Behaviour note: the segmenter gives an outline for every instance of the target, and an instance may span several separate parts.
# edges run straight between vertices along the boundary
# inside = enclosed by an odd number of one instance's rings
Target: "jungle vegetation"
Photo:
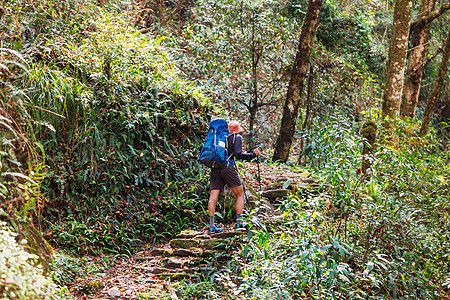
[[[294,171],[307,171],[322,183],[320,193],[297,193],[279,203],[283,221],[272,227],[256,222],[247,238],[225,267],[205,275],[201,282],[185,282],[177,291],[182,299],[438,299],[449,298],[450,280],[450,92],[447,68],[450,52],[449,1],[280,0],[4,0],[0,8],[0,250],[0,299],[38,299],[71,297],[68,287],[75,282],[71,275],[83,268],[79,256],[116,257],[133,255],[144,245],[165,240],[188,228],[202,228],[207,224],[208,172],[197,160],[212,116],[241,120],[248,130],[245,139],[249,148],[259,144],[267,166],[283,166]],[[220,292],[228,288],[237,292],[231,295]],[[224,221],[232,222],[232,216],[221,215]],[[53,257],[52,248],[61,254]]]

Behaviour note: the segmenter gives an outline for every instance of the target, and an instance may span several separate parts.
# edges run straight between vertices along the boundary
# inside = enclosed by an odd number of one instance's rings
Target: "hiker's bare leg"
[[[221,190],[211,190],[208,204],[208,208],[209,216],[214,216],[215,214],[215,209]]]
[[[241,186],[233,187],[231,189],[234,194],[236,198],[236,214],[242,215],[243,213],[245,201],[244,200],[244,192],[242,184]]]

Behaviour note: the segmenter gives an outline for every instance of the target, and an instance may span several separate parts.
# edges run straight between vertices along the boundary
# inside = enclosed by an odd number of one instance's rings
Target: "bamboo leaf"
[[[287,189],[289,186],[291,182],[290,178],[289,180],[288,180],[283,184],[282,189]]]
[[[23,174],[15,172],[3,172],[1,175],[2,177],[7,176],[19,177],[24,179],[36,185],[38,184],[33,180],[27,176]]]

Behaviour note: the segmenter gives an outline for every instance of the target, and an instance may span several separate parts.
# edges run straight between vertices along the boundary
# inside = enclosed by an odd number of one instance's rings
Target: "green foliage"
[[[388,40],[384,31],[380,32],[379,28],[385,30],[384,26],[390,22],[387,17],[389,12],[384,3],[371,3],[360,1],[354,1],[343,6],[339,1],[324,1],[316,35],[316,39],[311,57],[311,64],[308,83],[308,94],[303,97],[312,99],[309,118],[305,121],[305,103],[301,115],[301,123],[307,126],[316,118],[329,119],[331,115],[343,113],[350,118],[360,111],[369,109],[377,105],[377,100],[381,95],[385,61],[387,56]],[[305,14],[308,3],[302,0],[293,0],[288,2],[287,15],[302,20]]]
[[[54,255],[51,270],[53,281],[60,286],[73,292],[80,291],[84,291],[89,282],[94,282],[94,278],[105,272],[105,267],[110,267],[114,259],[106,255],[102,260],[102,264],[93,262],[87,257],[74,257],[69,255],[62,250]]]
[[[127,25],[130,19],[119,11],[128,6],[120,1],[111,1],[101,8],[93,2],[69,0],[64,3],[48,1],[37,6],[32,1],[8,2],[1,12],[6,12],[6,18],[1,18],[0,25],[8,30],[5,41],[16,49],[32,53],[28,70],[21,74],[25,60],[19,53],[2,49],[2,63],[13,66],[28,88],[19,90],[9,83],[2,81],[2,92],[12,95],[24,95],[15,99],[30,134],[44,141],[40,150],[45,151],[48,174],[42,187],[48,201],[43,219],[38,215],[40,224],[55,243],[80,251],[92,246],[111,252],[129,252],[144,239],[150,240],[163,235],[174,234],[189,223],[195,215],[184,211],[194,211],[203,203],[199,200],[185,200],[191,196],[183,190],[191,190],[195,197],[202,197],[203,174],[195,155],[204,138],[203,130],[207,124],[206,109],[199,105],[209,102],[196,88],[181,80],[168,51],[161,44],[164,38],[151,38],[141,34]],[[23,194],[25,205],[16,209],[33,212],[34,205],[42,209],[43,199],[33,192],[39,191],[44,165],[38,164],[25,172],[15,167],[25,163],[9,147],[19,140],[29,152],[34,150],[22,132],[13,126],[16,116],[11,108],[11,102],[3,102],[2,127],[2,172],[1,183],[2,197],[12,199]],[[168,181],[181,191],[172,197],[169,189],[165,191]],[[16,44],[15,36],[23,35],[23,40]],[[19,59],[5,61],[15,54]]]
[[[157,37],[142,34],[129,26],[139,22],[130,3],[116,0],[102,6],[90,1],[61,1],[6,1],[1,10],[0,26],[5,48],[1,52],[0,110],[1,140],[0,191],[1,207],[16,216],[25,217],[36,211],[36,219],[55,244],[79,252],[92,251],[131,255],[143,241],[156,241],[203,222],[202,217],[206,215],[207,177],[195,159],[204,137],[212,102],[222,105],[227,114],[240,117],[243,112],[258,108],[259,132],[271,139],[278,116],[275,109],[260,110],[259,104],[277,105],[283,97],[293,56],[306,1],[291,1],[287,4],[276,1],[198,1],[183,32],[184,36]],[[370,175],[363,178],[356,175],[361,163],[362,140],[349,117],[360,110],[375,106],[381,92],[380,83],[386,48],[389,10],[383,2],[352,1],[344,10],[340,1],[326,1],[311,62],[312,114],[302,127],[302,161],[323,183],[320,194],[304,192],[291,197],[281,205],[283,222],[275,227],[267,227],[255,218],[246,240],[227,269],[221,272],[219,287],[236,293],[233,297],[275,299],[332,299],[439,298],[448,285],[449,221],[449,153],[442,150],[432,135],[417,139],[418,125],[415,120],[400,120],[397,125],[398,146],[380,141],[371,157]],[[54,280],[61,285],[73,285],[76,276],[86,278],[102,271],[83,259],[79,260],[62,254],[54,259]],[[184,282],[176,290],[182,298],[225,298],[213,283]],[[44,201],[39,191],[46,192],[45,213],[41,215]],[[89,287],[84,281],[75,288],[80,291]],[[170,49],[170,45],[180,45],[186,52]],[[181,78],[186,75],[196,79],[190,83]],[[432,66],[427,66],[427,74],[434,74]]]
[[[316,122],[312,125],[310,130],[304,136],[306,146],[303,151],[304,161],[303,163],[316,170],[320,170],[325,174],[332,176],[338,172],[342,172],[346,171],[351,173],[345,177],[353,176],[355,167],[361,161],[361,152],[359,148],[361,140],[355,138],[355,129],[351,123],[346,120],[343,116],[337,115],[336,117],[332,117],[321,123]],[[326,181],[333,180],[331,178]]]
[[[14,50],[2,48],[0,55],[0,64],[4,71],[0,78],[0,201],[0,211],[7,218],[24,220],[36,213],[39,215],[43,202],[40,191],[40,186],[46,172],[45,167],[42,163],[43,157],[40,155],[42,151],[42,145],[37,142],[30,127],[33,120],[26,109],[28,102],[25,92],[18,84],[21,78],[20,73],[27,71],[27,63],[24,57]]]
[[[384,68],[384,64],[387,58],[387,54],[388,40],[383,36],[385,32],[379,32],[378,29],[385,30],[382,25],[386,26],[390,21],[387,17],[389,10],[381,3],[370,5],[366,5],[360,1],[355,1],[351,6],[344,10],[337,5],[329,4],[325,5],[319,21],[321,25],[318,29],[317,34],[317,38],[328,50],[342,54],[347,55],[349,60],[358,68],[367,69],[374,74],[383,74]],[[363,11],[361,5],[365,8]]]
[[[349,280],[350,267],[346,262],[350,247],[335,237],[324,238],[318,229],[323,225],[324,219],[319,210],[319,198],[307,202],[297,197],[293,197],[283,203],[282,207],[283,215],[283,220],[274,231],[264,228],[248,231],[248,242],[241,250],[242,259],[237,258],[240,269],[238,279],[243,282],[239,285],[239,292],[244,294],[246,299],[258,298],[267,299],[295,299],[316,297],[327,299],[334,297],[335,293],[339,294]]]
[[[92,246],[97,250],[118,253],[130,253],[143,241],[166,235],[173,235],[193,221],[196,214],[191,212],[203,205],[202,200],[194,197],[203,197],[203,172],[196,159],[196,154],[203,143],[204,133],[208,120],[206,115],[208,101],[196,88],[181,80],[169,54],[160,43],[165,38],[153,39],[127,27],[124,22],[125,16],[99,10],[91,21],[86,20],[85,31],[72,33],[69,37],[57,34],[45,46],[56,54],[57,60],[49,57],[32,66],[27,74],[28,95],[33,106],[45,108],[35,111],[33,116],[37,121],[36,136],[44,140],[43,146],[47,158],[46,162],[49,172],[42,188],[49,200],[42,224],[44,230],[50,230],[54,243],[78,251],[84,251]],[[179,189],[172,193],[173,186]]]
[[[209,282],[205,282],[193,283],[188,281],[184,281],[179,284],[176,287],[177,296],[181,299],[213,300],[223,299],[226,297],[222,291],[222,287],[217,283]]]
[[[311,127],[308,137],[310,141],[305,161],[315,170],[313,175],[323,179],[321,193],[301,192],[284,201],[280,207],[284,218],[274,225],[264,225],[255,216],[251,220],[254,225],[229,268],[222,271],[221,282],[225,285],[235,285],[243,299],[297,299],[306,298],[329,299],[349,298],[356,299],[440,299],[444,294],[448,282],[449,222],[448,207],[450,170],[448,160],[450,153],[441,151],[433,137],[417,138],[420,126],[416,121],[399,120],[397,125],[398,147],[392,148],[380,138],[372,157],[369,177],[361,177],[355,173],[361,162],[361,147],[363,142],[349,123],[340,116]]]
[[[0,277],[2,281],[0,284],[0,299],[59,299],[56,285],[44,276],[42,266],[37,265],[37,256],[27,253],[21,244],[17,243],[15,239],[16,234],[9,231],[5,222],[0,222]],[[25,239],[20,243],[26,243]]]
[[[318,41],[329,51],[340,55],[344,55],[349,63],[353,64],[359,69],[367,69],[374,74],[382,74],[384,63],[387,57],[387,49],[389,40],[386,37],[386,29],[390,21],[389,15],[390,11],[389,6],[384,3],[378,2],[353,1],[345,4],[345,8],[340,1],[324,1],[319,21],[320,26],[318,27],[316,36]],[[309,2],[304,0],[290,0],[288,3],[288,16],[303,20],[308,3]]]

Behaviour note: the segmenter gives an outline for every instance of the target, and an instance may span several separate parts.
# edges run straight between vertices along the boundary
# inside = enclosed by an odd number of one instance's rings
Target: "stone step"
[[[276,200],[277,199],[282,199],[287,197],[291,192],[290,190],[286,189],[275,189],[271,190],[267,190],[262,192],[261,195],[262,197],[270,199],[272,201]]]
[[[199,257],[203,255],[203,251],[200,249],[174,249],[173,252],[173,256],[186,257]]]
[[[175,239],[171,239],[169,243],[170,247],[175,248],[187,249],[198,248],[199,242],[199,240],[195,239],[187,239],[181,238],[177,238]]]
[[[239,231],[230,231],[219,233],[212,235],[207,235],[203,233],[197,232],[187,231],[183,231],[174,239],[170,240],[169,244],[172,249],[182,249],[187,250],[194,249],[193,252],[196,252],[195,248],[201,248],[205,250],[211,250],[223,244],[226,245],[230,243],[229,238],[245,235],[245,232]],[[166,250],[155,250],[155,254],[161,255],[171,253]],[[182,251],[178,251],[179,254],[183,253]],[[171,255],[174,254],[172,251]]]
[[[173,249],[169,248],[154,248],[156,249],[152,249],[150,253],[153,256],[157,256],[168,257],[173,255]]]
[[[227,247],[226,246],[230,244],[230,241],[226,239],[222,239],[216,238],[215,239],[203,240],[199,241],[199,247],[203,249],[209,250],[218,249],[223,250]]]
[[[217,233],[213,235],[211,235],[211,238],[216,239],[226,239],[235,237],[239,237],[244,235],[248,233],[244,231],[224,231],[226,232]]]
[[[200,231],[190,230],[182,230],[178,235],[177,233],[176,238],[183,239],[188,239],[192,238],[201,239],[207,239],[211,238],[205,233]]]

